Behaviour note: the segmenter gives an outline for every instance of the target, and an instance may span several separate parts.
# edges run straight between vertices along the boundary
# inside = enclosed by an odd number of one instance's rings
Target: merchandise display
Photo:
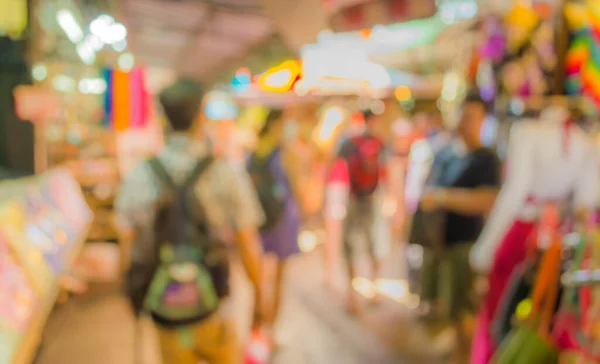
[[[69,272],[85,238],[92,218],[92,211],[87,207],[80,189],[72,176],[65,169],[55,169],[36,177],[0,183],[0,349],[0,363],[30,363],[38,345],[45,322],[55,302],[58,292],[58,280],[62,274]]]

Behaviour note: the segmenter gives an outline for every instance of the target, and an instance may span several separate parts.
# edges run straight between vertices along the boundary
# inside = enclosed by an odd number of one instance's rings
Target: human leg
[[[157,327],[158,338],[162,359],[162,363],[167,364],[197,364],[200,359],[195,353],[193,345],[185,342],[186,340],[185,336],[194,335],[192,327],[180,328],[171,328]]]
[[[240,352],[238,346],[236,327],[234,321],[231,317],[219,313],[195,326],[195,346],[198,357],[210,364],[238,364]]]
[[[465,313],[472,311],[471,293],[473,288],[474,276],[469,263],[469,253],[473,244],[471,243],[460,243],[452,246],[447,249],[447,270],[444,275],[450,280],[446,284],[449,288],[447,301],[450,321],[455,330],[458,347],[458,352],[461,354],[468,352],[470,343],[463,319]]]
[[[287,265],[287,259],[278,259],[275,264],[276,264],[275,280],[274,295],[273,301],[272,316],[270,319],[271,323],[274,324],[279,314],[283,292],[285,269]]]
[[[173,328],[157,327],[158,335],[162,358],[164,364],[197,364],[202,361],[212,364],[237,364],[239,353],[236,331],[234,323],[231,318],[220,313],[216,313],[210,317],[196,324],[189,326]]]
[[[347,294],[347,308],[350,314],[356,314],[358,310],[358,304],[356,294],[353,288],[353,282],[356,277],[356,272],[353,259],[354,257],[354,248],[353,244],[354,242],[351,235],[355,232],[354,219],[355,212],[354,210],[355,206],[352,200],[349,204],[346,217],[343,223],[342,241],[344,256],[344,262],[347,273],[348,282],[346,296]]]
[[[441,260],[439,252],[433,249],[427,248],[423,248],[423,259],[421,269],[420,286],[421,310],[420,314],[424,317],[430,317],[438,315],[439,301],[439,289],[438,291],[440,275],[439,273]]]

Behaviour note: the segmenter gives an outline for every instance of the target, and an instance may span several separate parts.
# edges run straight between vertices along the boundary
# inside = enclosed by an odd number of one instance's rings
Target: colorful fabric
[[[117,69],[104,69],[103,76],[107,86],[104,98],[104,107],[105,115],[103,123],[106,127],[112,126],[117,131],[124,131],[131,128],[140,129],[146,127],[151,116],[152,106],[152,99],[147,89],[145,81],[145,69],[137,67],[128,72]]]
[[[114,127],[116,131],[123,131],[129,128],[130,121],[130,99],[129,78],[129,74],[120,70],[115,70],[113,74],[113,118]]]
[[[526,259],[527,253],[527,240],[534,230],[534,223],[530,222],[525,222],[516,220],[506,234],[499,247],[496,252],[489,279],[489,290],[478,317],[472,348],[471,359],[471,364],[488,364],[496,349],[496,345],[491,335],[491,327],[496,314],[497,309],[514,269]]]

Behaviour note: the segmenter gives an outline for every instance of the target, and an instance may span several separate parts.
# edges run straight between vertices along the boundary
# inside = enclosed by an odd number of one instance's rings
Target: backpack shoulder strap
[[[210,155],[198,161],[196,165],[188,177],[184,185],[186,187],[192,186],[212,164],[214,161],[213,155]]]
[[[154,157],[148,161],[149,164],[155,175],[165,184],[172,188],[176,188],[177,186],[160,161],[158,157]]]

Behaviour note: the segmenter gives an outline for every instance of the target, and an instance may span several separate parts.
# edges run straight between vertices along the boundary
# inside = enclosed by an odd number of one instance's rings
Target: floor
[[[366,300],[358,317],[349,317],[343,306],[344,293],[341,275],[336,286],[332,290],[323,284],[322,251],[318,250],[297,257],[289,263],[284,305],[279,327],[283,345],[271,361],[275,364],[323,364],[342,363],[346,364],[429,363],[433,364],[450,362],[441,359],[444,350],[435,348],[446,346],[442,337],[432,342],[432,332],[415,322],[408,307],[389,298],[376,305],[368,305]],[[141,322],[141,338],[135,336],[135,322],[130,314],[125,300],[116,284],[93,285],[86,295],[75,297],[57,306],[48,323],[37,364],[134,364],[136,341],[141,342],[140,362],[144,364],[160,364],[159,356],[156,350],[154,333],[150,322]],[[238,264],[234,268],[233,281],[235,293],[233,299],[239,314],[240,332],[247,332],[249,321],[247,302],[250,296],[250,288]],[[403,260],[398,256],[389,256],[385,271],[381,274],[386,278],[401,278],[406,276]]]

